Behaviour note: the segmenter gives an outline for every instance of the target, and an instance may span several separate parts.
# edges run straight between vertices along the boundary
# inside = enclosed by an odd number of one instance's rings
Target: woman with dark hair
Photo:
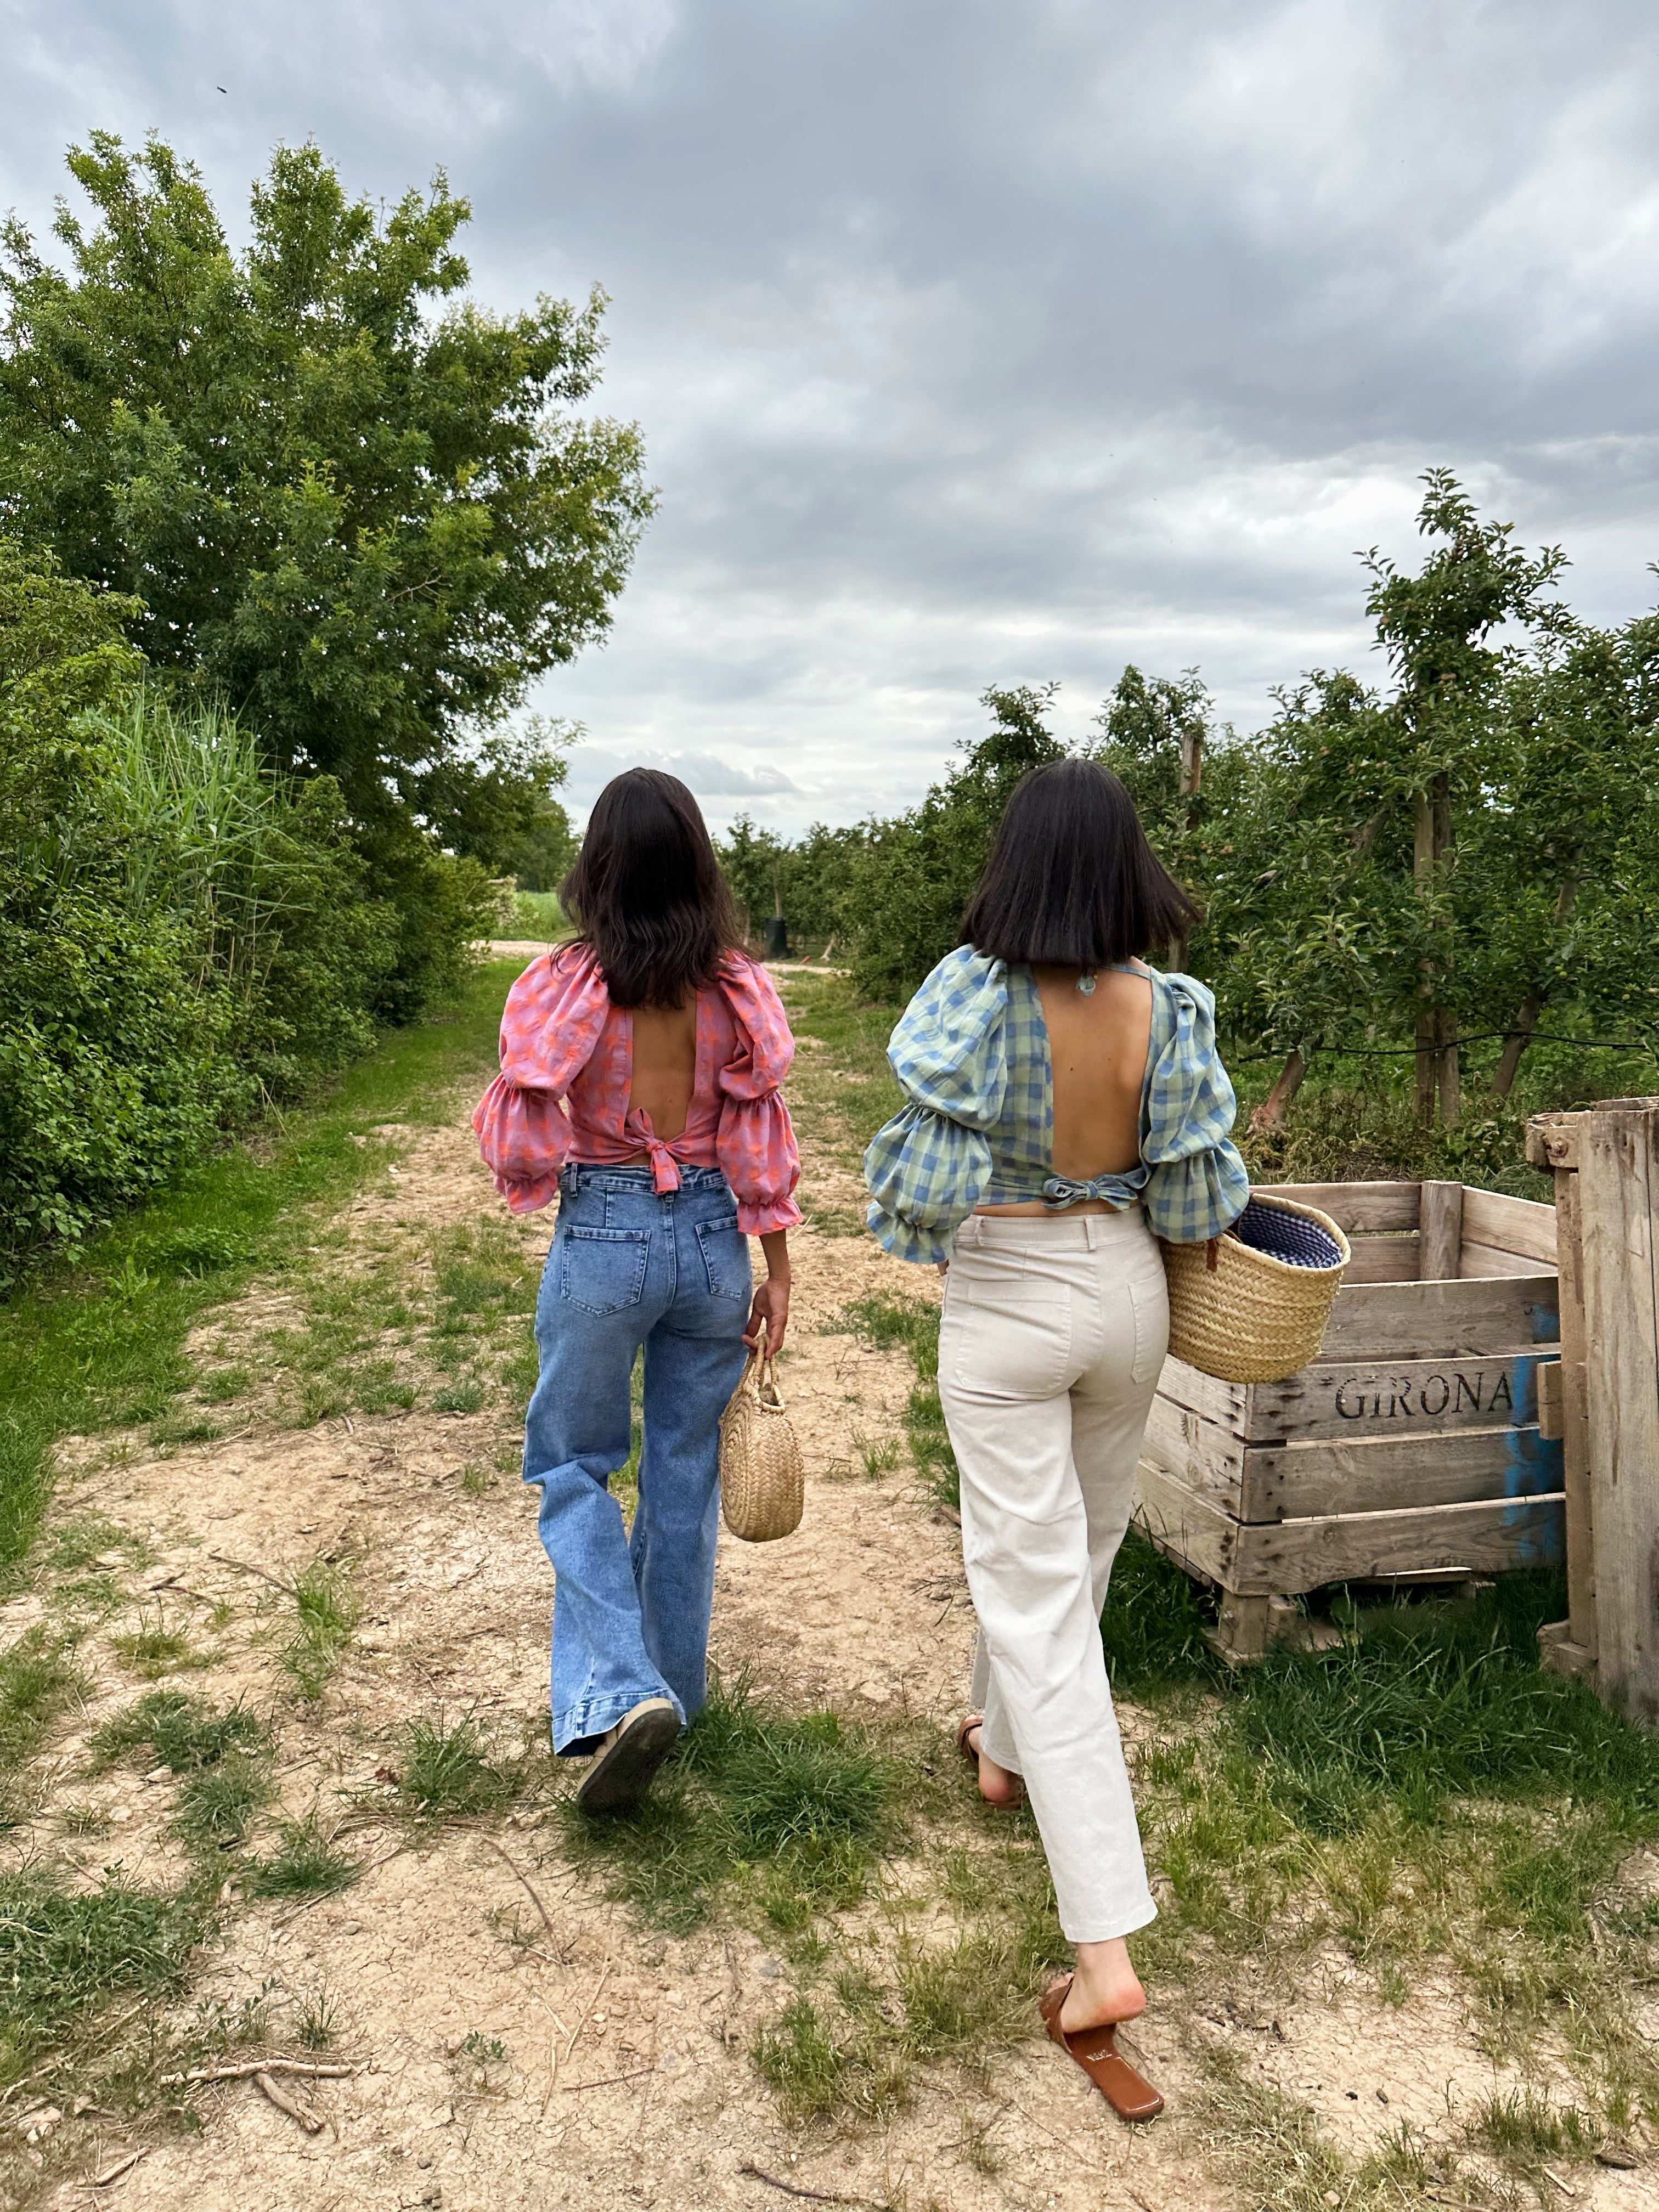
[[[675,777],[641,768],[616,777],[602,792],[560,897],[580,933],[528,968],[508,994],[501,1034],[501,1072],[472,1116],[483,1158],[515,1213],[561,1200],[536,1315],[541,1372],[528,1410],[523,1479],[542,1489],[538,1532],[556,1574],[551,1662],[551,1739],[558,1756],[594,1754],[577,1795],[594,1814],[635,1805],[682,1728],[703,1704],[719,1510],[718,1424],[752,1347],[776,1354],[789,1315],[788,1229],[799,1223],[797,1146],[779,1086],[793,1059],[793,1042],[769,976],[739,948],[732,903],[694,797]],[[643,1346],[644,1440],[631,1537],[607,1484],[630,1454],[630,1376]],[[751,1298],[748,1235],[761,1237],[768,1277]]]
[[[970,1713],[957,1734],[988,1802],[1006,1807],[1029,1793],[1077,1965],[1042,2000],[1046,2025],[1126,2118],[1151,2118],[1163,2101],[1115,2051],[1115,2028],[1145,2008],[1125,1938],[1154,1917],[1097,1626],[1110,1568],[1131,1516],[1139,1446],[1168,1343],[1168,1297],[1158,1238],[1188,1243],[1217,1237],[1244,1209],[1249,1176],[1230,1139],[1236,1099],[1215,1051],[1212,994],[1193,979],[1147,968],[1141,957],[1189,929],[1197,912],[1152,854],[1125,787],[1098,763],[1073,758],[1035,769],[1016,787],[963,926],[963,943],[929,975],[894,1030],[888,1056],[910,1100],[866,1152],[872,1230],[896,1256],[948,1268],[939,1344],[939,1392],[960,1474],[963,1559],[980,1626]]]

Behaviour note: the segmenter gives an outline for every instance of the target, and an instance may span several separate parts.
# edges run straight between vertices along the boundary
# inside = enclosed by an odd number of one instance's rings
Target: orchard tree
[[[549,759],[505,741],[478,750],[538,677],[603,634],[651,504],[635,428],[580,413],[600,373],[602,295],[498,315],[464,299],[469,270],[455,244],[471,210],[441,176],[386,211],[350,197],[315,147],[279,148],[252,196],[248,246],[234,251],[197,168],[154,136],[137,155],[101,131],[68,160],[93,209],[89,222],[61,205],[54,229],[68,267],[52,266],[15,220],[0,232],[0,526],[55,554],[66,573],[143,602],[133,635],[154,670],[174,672],[217,695],[260,734],[275,768],[333,774],[362,823],[392,839],[411,816],[442,842],[499,866],[529,831],[556,777]]]

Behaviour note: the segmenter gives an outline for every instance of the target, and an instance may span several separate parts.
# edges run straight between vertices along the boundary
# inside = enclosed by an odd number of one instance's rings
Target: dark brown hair
[[[1153,854],[1129,793],[1116,775],[1096,761],[1070,757],[1036,767],[1022,777],[1007,801],[993,849],[963,918],[961,941],[1008,963],[1094,969],[1144,956],[1185,935],[1201,918],[1199,908]]]
[[[559,899],[599,962],[611,1000],[619,1006],[681,1006],[690,994],[713,982],[722,955],[739,942],[736,909],[692,792],[673,775],[644,768],[626,771],[606,785],[592,810],[576,862],[560,886]]]

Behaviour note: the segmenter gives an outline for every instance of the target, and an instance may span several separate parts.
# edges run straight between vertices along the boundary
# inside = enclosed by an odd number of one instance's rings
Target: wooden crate
[[[1379,1182],[1277,1187],[1328,1213],[1348,1234],[1354,1254],[1316,1362],[1282,1382],[1244,1386],[1218,1382],[1172,1358],[1165,1364],[1143,1448],[1137,1519],[1163,1549],[1224,1593],[1221,1642],[1235,1656],[1252,1656],[1295,1611],[1283,1601],[1323,1585],[1355,1581],[1446,1579],[1559,1562],[1564,1544],[1562,1445],[1539,1431],[1538,1370],[1560,1356],[1554,1207],[1444,1183]]]

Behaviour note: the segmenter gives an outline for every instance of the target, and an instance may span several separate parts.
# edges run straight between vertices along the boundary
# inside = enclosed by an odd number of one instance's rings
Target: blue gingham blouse
[[[876,1134],[864,1157],[871,1231],[895,1257],[923,1263],[948,1260],[957,1227],[980,1203],[1010,1204],[1042,1198],[1054,1212],[1093,1197],[1119,1209],[1140,1201],[1154,1233],[1173,1243],[1200,1243],[1220,1233],[1242,1212],[1249,1195],[1248,1170],[1229,1136],[1236,1117],[1236,1096],[1215,1048],[1212,993],[1192,977],[1152,970],[1152,1022],[1140,1116],[1140,1162],[1132,1170],[1079,1182],[1055,1175],[1052,1162],[1053,1099],[1048,1037],[1032,974],[963,946],[943,959],[918,990],[890,1036],[888,1058],[910,1101]]]

